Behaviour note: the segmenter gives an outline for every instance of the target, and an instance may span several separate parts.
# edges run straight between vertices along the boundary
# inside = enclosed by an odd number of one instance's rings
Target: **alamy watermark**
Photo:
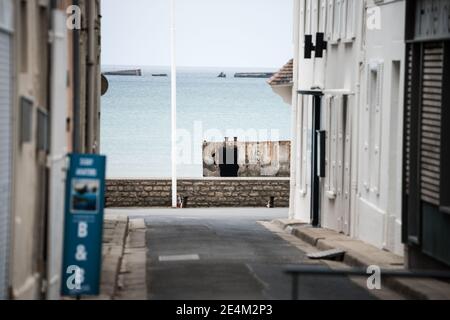
[[[382,28],[381,8],[377,6],[376,7],[368,8],[367,10],[367,14],[366,25],[367,29],[372,31],[375,30],[381,30]]]
[[[255,143],[262,142],[271,142],[274,149],[269,152],[273,155],[273,161],[277,162],[279,158],[280,134],[279,129],[257,129],[253,128],[243,129],[236,128],[232,129],[222,130],[215,128],[204,129],[202,121],[195,121],[191,130],[184,128],[178,128],[176,131],[176,156],[178,164],[187,165],[200,165],[209,157],[205,154],[209,151],[214,152],[214,150],[203,150],[203,152],[198,152],[203,142],[214,143],[218,143],[222,142],[228,137],[231,144],[233,143],[233,139],[237,138],[239,142],[251,142]],[[248,165],[256,165],[264,155],[261,145],[260,148],[255,149],[256,156],[246,159]],[[229,152],[227,156],[220,159],[218,164],[234,164],[234,158],[233,153]]]
[[[75,5],[71,5],[66,9],[66,13],[68,16],[66,21],[66,25],[69,30],[80,30],[81,28],[82,11],[80,7]]]
[[[381,278],[381,270],[380,266],[372,265],[367,268],[367,274],[371,276],[367,279],[367,288],[370,290],[380,290],[382,289]]]

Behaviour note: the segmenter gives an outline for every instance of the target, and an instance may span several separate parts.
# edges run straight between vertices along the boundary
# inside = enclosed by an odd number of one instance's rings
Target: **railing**
[[[331,269],[324,267],[298,266],[290,266],[285,269],[285,273],[292,276],[292,300],[299,300],[299,275],[311,275],[326,276],[330,277],[335,276],[345,276],[368,277],[373,276],[365,269]],[[395,278],[410,278],[419,279],[430,278],[444,280],[450,280],[450,272],[440,271],[419,271],[397,270],[381,270],[380,275],[384,277]]]

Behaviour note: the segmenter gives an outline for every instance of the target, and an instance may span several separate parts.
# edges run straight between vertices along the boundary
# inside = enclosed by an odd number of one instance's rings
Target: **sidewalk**
[[[387,269],[393,270],[404,269],[404,262],[403,258],[392,253],[382,250],[358,240],[353,239],[349,237],[331,230],[319,228],[314,228],[298,221],[288,220],[273,220],[273,224],[309,244],[316,247],[320,251],[339,249],[346,251],[343,262],[348,266],[358,268],[366,268],[372,265],[376,265],[386,270]],[[432,279],[404,279],[386,278],[385,283],[389,288],[410,299],[421,300],[450,300],[450,284],[440,281]]]
[[[146,281],[146,257],[145,234],[145,225],[143,219],[134,219],[130,220],[127,216],[119,215],[109,214],[105,216],[104,225],[102,256],[102,265],[100,295],[92,298],[87,297],[82,300],[145,300],[147,296]]]
[[[106,216],[104,222],[102,260],[101,287],[100,286],[101,295],[96,299],[107,300],[112,300],[116,294],[117,290],[117,284],[124,252],[124,247],[128,231],[128,227],[129,221],[127,217],[111,216]]]

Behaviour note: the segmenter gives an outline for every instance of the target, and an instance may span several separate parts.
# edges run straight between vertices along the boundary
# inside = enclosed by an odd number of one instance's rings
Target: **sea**
[[[177,176],[187,178],[202,177],[202,141],[223,141],[226,137],[237,138],[241,141],[275,141],[291,139],[291,107],[273,92],[266,79],[234,78],[236,72],[273,72],[277,70],[266,69],[178,68],[177,76]],[[109,86],[101,101],[101,134],[100,149],[102,154],[107,156],[107,178],[165,178],[171,176],[171,101],[170,68],[142,68],[144,76],[107,76]],[[106,66],[103,71],[131,69],[130,67]],[[217,78],[222,71],[227,74],[227,78]],[[167,74],[167,77],[156,77],[152,74]]]

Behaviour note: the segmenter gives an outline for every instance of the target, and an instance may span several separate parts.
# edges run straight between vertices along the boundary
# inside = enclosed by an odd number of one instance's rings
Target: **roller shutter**
[[[408,46],[406,67],[405,134],[405,191],[407,196],[417,182],[420,200],[435,206],[440,206],[441,167],[442,105],[442,89],[444,65],[444,46],[442,42],[436,43],[425,43],[416,47]],[[411,197],[417,197],[414,193]],[[413,88],[417,86],[419,90]]]
[[[441,117],[444,52],[443,43],[431,43],[429,44],[424,44],[423,51],[422,74],[422,94],[420,121],[420,182],[421,199],[426,202],[439,206],[440,202],[441,156]]]
[[[0,300],[7,298],[8,286],[9,244],[10,246],[10,212],[11,208],[10,201],[11,195],[12,147],[11,138],[12,89],[11,85],[12,79],[12,69],[11,50],[12,42],[10,34],[0,30]]]

